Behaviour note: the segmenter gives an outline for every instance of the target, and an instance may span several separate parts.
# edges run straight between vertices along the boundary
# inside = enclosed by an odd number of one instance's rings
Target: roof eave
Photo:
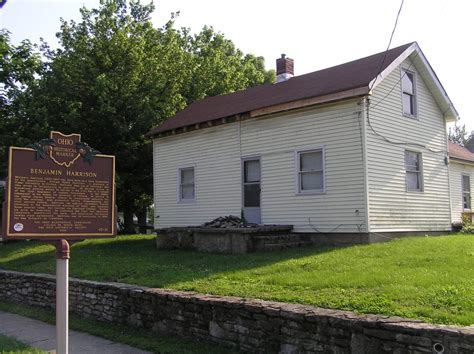
[[[303,108],[316,105],[334,102],[346,99],[367,95],[369,91],[367,86],[363,86],[358,88],[347,90],[326,95],[307,98],[266,107],[254,110],[250,112],[250,117],[256,117],[271,114],[282,112],[295,109]]]
[[[299,100],[291,101],[279,104],[256,109],[249,112],[241,112],[240,115],[246,115],[250,118],[254,118],[267,115],[298,109],[324,104],[331,103],[347,99],[359,97],[367,95],[370,87],[366,86],[343,91],[321,96],[311,97]],[[146,138],[154,139],[159,135],[173,130],[175,129],[167,129],[165,130],[161,130],[151,131],[145,134]],[[234,116],[224,117],[225,118],[229,118]],[[199,124],[207,123],[205,121]]]
[[[474,167],[474,160],[469,160],[457,157],[456,157],[449,155],[449,157],[452,162],[456,162],[459,163],[473,165]]]

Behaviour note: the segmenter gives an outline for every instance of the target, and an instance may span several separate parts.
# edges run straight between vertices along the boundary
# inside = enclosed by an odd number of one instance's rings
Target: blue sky
[[[396,0],[344,0],[284,1],[280,0],[266,1],[247,0],[231,1],[203,0],[163,0],[155,1],[156,9],[153,19],[156,26],[162,26],[169,18],[171,12],[181,11],[176,24],[197,31],[204,25],[212,25],[217,30],[223,33],[245,52],[249,52],[266,57],[266,68],[274,68],[276,58],[285,53],[295,60],[295,74],[302,74],[338,64],[382,51],[386,48],[400,2]],[[474,22],[472,18],[474,11],[474,1],[458,0],[405,0],[393,41],[392,47],[410,42],[417,41],[443,84],[461,117],[461,123],[466,124],[470,130],[474,130],[474,106],[472,102],[472,84],[474,80],[474,70],[470,67],[474,61]],[[0,12],[0,26],[9,30],[15,43],[27,38],[36,43],[42,37],[53,46],[58,44],[54,35],[59,29],[61,17],[68,19],[79,19],[79,8],[83,5],[90,8],[98,6],[99,0],[9,0]]]

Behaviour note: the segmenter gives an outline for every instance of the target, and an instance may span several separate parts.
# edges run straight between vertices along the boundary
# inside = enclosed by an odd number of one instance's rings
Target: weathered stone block
[[[474,327],[460,327],[438,326],[401,318],[358,314],[342,311],[315,308],[310,306],[286,304],[267,301],[249,300],[233,297],[222,297],[159,289],[152,289],[117,283],[102,283],[70,279],[70,298],[71,312],[103,322],[125,323],[159,332],[192,337],[254,353],[298,352],[351,353],[393,353],[400,354],[432,352],[432,344],[439,342],[445,346],[445,353],[474,353]],[[0,270],[0,296],[9,300],[46,308],[54,308],[54,278],[46,275],[28,274]]]

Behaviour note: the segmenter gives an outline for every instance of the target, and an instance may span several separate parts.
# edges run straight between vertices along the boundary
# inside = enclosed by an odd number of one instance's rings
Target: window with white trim
[[[405,158],[406,180],[406,187],[407,191],[423,191],[422,166],[422,157],[421,153],[405,150]]]
[[[303,193],[324,192],[324,163],[323,148],[297,152],[298,193]]]
[[[402,70],[402,77],[401,81],[402,85],[402,98],[403,114],[410,116],[416,116],[416,101],[415,78],[415,74],[412,72],[406,70]]]
[[[470,180],[470,176],[468,175],[462,175],[462,190],[463,206],[463,210],[471,210],[471,199]]]
[[[179,168],[179,201],[193,201],[195,198],[195,171],[194,167],[188,167],[184,168]]]

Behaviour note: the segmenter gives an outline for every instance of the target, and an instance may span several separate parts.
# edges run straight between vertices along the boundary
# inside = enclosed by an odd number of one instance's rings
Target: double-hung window
[[[401,81],[402,85],[402,98],[403,114],[408,116],[415,117],[416,115],[416,101],[415,78],[415,74],[412,72],[406,70],[402,70],[402,77]]]
[[[178,177],[179,181],[178,185],[179,201],[195,201],[195,167],[187,167],[185,168],[180,168],[179,170]]]
[[[299,194],[312,193],[319,193],[324,192],[325,187],[324,182],[324,152],[322,148],[317,149],[297,152],[297,176],[298,182],[297,191]]]
[[[423,191],[422,166],[422,157],[421,153],[405,150],[405,159],[406,181],[406,187],[407,191]]]
[[[463,206],[463,210],[471,210],[471,199],[470,180],[470,176],[468,175],[462,175],[462,190]]]

